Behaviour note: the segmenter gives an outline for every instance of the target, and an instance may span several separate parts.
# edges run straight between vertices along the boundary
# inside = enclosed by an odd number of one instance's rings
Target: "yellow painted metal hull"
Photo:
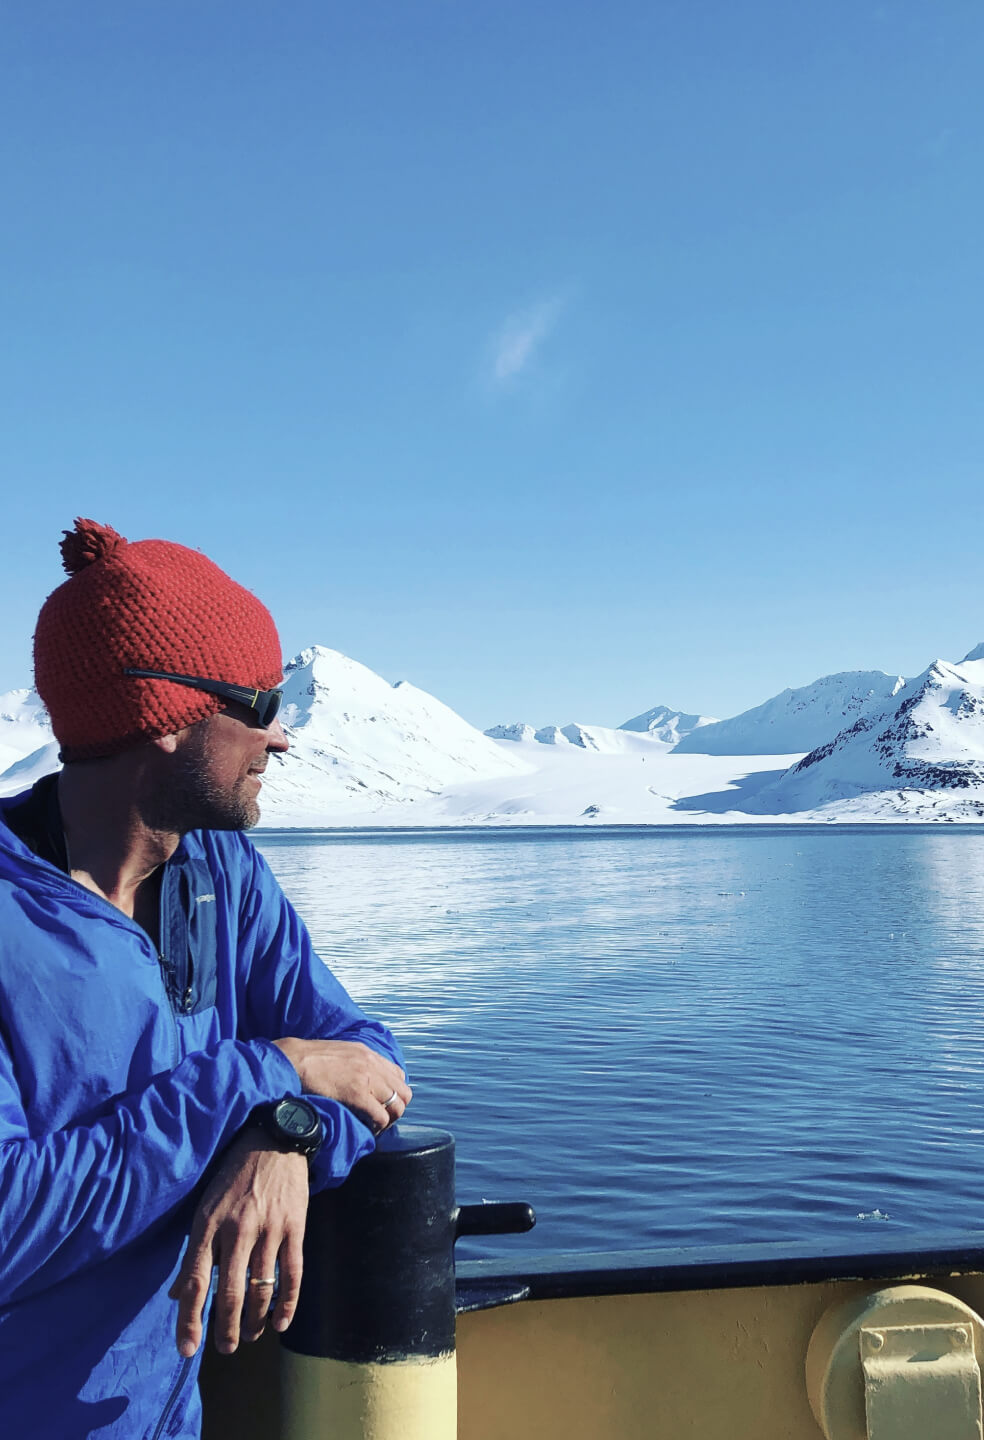
[[[458,1440],[676,1440],[689,1436],[711,1440],[817,1440],[821,1434],[806,1395],[805,1363],[810,1337],[821,1316],[837,1301],[894,1283],[922,1280],[984,1312],[984,1273],[923,1275],[901,1272],[893,1278],[828,1280],[823,1282],[533,1300],[459,1316],[457,1334]],[[202,1381],[206,1407],[205,1440],[277,1440],[289,1432],[278,1397],[278,1344],[272,1336],[227,1361],[210,1355]],[[306,1435],[358,1440],[331,1396],[338,1375],[317,1371],[336,1362],[306,1361],[299,1367],[291,1356],[288,1384],[306,1386]],[[368,1432],[385,1440],[445,1440],[453,1388],[446,1373],[433,1393],[432,1427],[414,1401],[413,1431],[384,1427]],[[365,1381],[370,1393],[379,1377]]]

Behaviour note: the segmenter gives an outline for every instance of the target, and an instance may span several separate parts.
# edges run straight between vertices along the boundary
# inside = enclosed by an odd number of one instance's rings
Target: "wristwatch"
[[[300,1153],[312,1160],[323,1143],[324,1131],[321,1119],[314,1107],[304,1099],[292,1096],[286,1096],[279,1101],[257,1107],[252,1113],[252,1118],[261,1125],[267,1134],[283,1151]]]

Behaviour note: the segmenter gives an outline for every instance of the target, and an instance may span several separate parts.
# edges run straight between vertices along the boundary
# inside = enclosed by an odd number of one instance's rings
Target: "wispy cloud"
[[[492,378],[497,385],[504,386],[513,381],[527,369],[541,344],[555,328],[565,305],[564,299],[555,296],[537,303],[509,317],[495,338],[492,355]]]

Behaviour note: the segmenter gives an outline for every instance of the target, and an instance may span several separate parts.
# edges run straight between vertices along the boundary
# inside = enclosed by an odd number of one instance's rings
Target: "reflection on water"
[[[774,1240],[842,1240],[861,1247],[870,1228],[980,1229],[984,1146],[984,832],[964,830],[754,830],[326,838],[258,836],[266,857],[310,926],[317,949],[364,1007],[388,1020],[405,1045],[416,1095],[409,1119],[445,1126],[457,1136],[459,1199],[529,1199],[540,1217],[533,1238],[469,1242],[467,1254]]]

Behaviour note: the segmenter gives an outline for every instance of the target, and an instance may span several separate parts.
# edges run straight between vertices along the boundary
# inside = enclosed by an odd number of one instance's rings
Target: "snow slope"
[[[750,757],[735,765],[734,757],[677,757],[641,740],[641,745],[650,745],[648,752],[599,753],[570,746],[539,750],[537,769],[519,780],[477,782],[448,792],[428,803],[427,810],[410,817],[382,810],[373,823],[395,824],[412,822],[437,825],[558,826],[585,825],[659,825],[767,821],[772,817],[751,815],[742,808],[748,795],[783,772],[792,757]],[[712,809],[689,803],[693,796],[707,797]]]
[[[0,795],[16,794],[30,788],[38,779],[59,769],[60,765],[58,743],[52,740],[10,764],[0,775]]]
[[[675,748],[677,754],[749,755],[784,754],[809,751],[832,737],[861,714],[878,707],[897,693],[905,682],[901,676],[890,676],[880,671],[850,671],[825,676],[804,687],[786,690],[760,705],[731,718],[707,724],[683,737]]]
[[[562,727],[546,727],[536,732],[535,739],[542,744],[573,747],[583,751],[605,754],[649,753],[655,749],[670,748],[646,736],[630,734],[618,729],[573,723]]]
[[[273,825],[286,818],[318,817],[318,823],[331,824],[338,809],[368,814],[389,801],[411,806],[425,797],[472,780],[525,772],[527,766],[518,754],[486,737],[438,700],[405,681],[392,684],[359,663],[335,651],[315,645],[286,664],[281,719],[292,748],[286,756],[272,756],[262,799],[264,822]]]
[[[33,689],[18,689],[0,695],[0,771],[19,759],[51,740],[50,722],[38,695]]]

